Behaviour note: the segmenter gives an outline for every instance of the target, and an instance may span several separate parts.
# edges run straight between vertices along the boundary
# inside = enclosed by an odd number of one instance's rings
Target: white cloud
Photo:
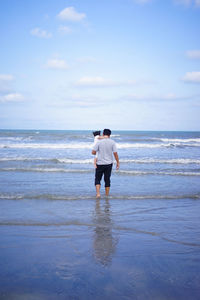
[[[13,75],[7,74],[0,74],[0,81],[10,81],[14,80],[14,79]]]
[[[103,87],[116,85],[116,83],[110,80],[107,80],[102,77],[82,77],[76,84],[77,86],[90,87]]]
[[[177,95],[174,93],[168,93],[168,94],[161,96],[160,97],[161,100],[183,100],[190,99],[194,97],[194,95],[192,96],[183,96]]]
[[[24,96],[22,94],[18,93],[9,93],[11,94],[7,94],[5,95],[0,97],[0,102],[20,102],[24,100]]]
[[[12,87],[14,79],[14,76],[10,74],[0,74],[0,92],[4,92],[3,93],[12,91]]]
[[[9,102],[19,102],[24,101],[24,96],[20,93],[14,92],[13,89],[13,83],[14,79],[15,79],[13,75],[9,74],[0,74],[0,102],[4,102],[2,103]]]
[[[191,50],[186,52],[187,57],[191,58],[192,59],[200,59],[200,50]]]
[[[72,95],[72,101],[71,105],[75,105],[79,107],[81,106],[82,107],[88,107],[97,106],[101,104],[102,104],[103,100],[100,98],[96,96],[86,96],[75,94],[77,95]]]
[[[64,9],[56,16],[61,20],[66,21],[79,22],[86,18],[86,14],[84,13],[80,13],[76,11],[74,7],[68,7]]]
[[[68,35],[66,34],[70,34],[74,31],[68,26],[60,26],[58,29],[58,30],[61,34]]]
[[[123,102],[127,103],[127,105],[132,102],[155,103],[171,103],[179,101],[187,101],[199,99],[199,95],[178,95],[174,93],[162,94],[150,94],[148,93],[147,95],[143,94],[125,94],[118,97],[114,96],[104,97],[106,96],[98,96],[97,94],[93,95],[76,94],[65,96],[68,94],[66,93],[65,93],[60,101],[56,100],[55,102],[50,104],[51,106],[60,107],[86,107],[84,108],[91,107],[89,108],[94,107],[105,105],[104,104],[108,105],[113,105],[117,103],[123,103]]]
[[[152,82],[145,80],[126,80],[118,81],[107,79],[104,78],[99,76],[95,77],[87,77],[87,76],[79,79],[75,84],[76,86],[83,87],[112,87],[133,86],[144,84],[151,84]]]
[[[156,101],[176,101],[191,100],[196,98],[200,96],[198,95],[177,95],[174,93],[167,93],[169,94],[158,95],[160,94],[148,95],[138,95],[134,94],[128,95],[125,96],[120,98],[121,100],[134,101],[149,101],[153,102]]]
[[[52,37],[52,34],[48,32],[47,31],[40,28],[35,28],[30,31],[31,35],[41,38],[43,38],[47,39]]]
[[[200,72],[187,72],[183,78],[183,81],[191,83],[200,83]]]
[[[108,99],[105,99],[101,97],[99,97],[95,95],[92,96],[90,95],[77,94],[67,95],[67,93],[66,91],[59,102],[57,98],[56,101],[51,103],[50,106],[57,107],[91,107],[98,106],[108,101]]]
[[[48,61],[46,65],[47,68],[52,69],[57,69],[64,70],[68,69],[68,65],[65,60],[58,59],[54,58],[56,59],[52,59],[48,60]]]

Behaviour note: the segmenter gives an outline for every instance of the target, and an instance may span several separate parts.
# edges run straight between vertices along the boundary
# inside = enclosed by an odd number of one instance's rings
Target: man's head
[[[103,135],[110,136],[111,134],[111,130],[109,129],[104,129],[103,131]]]
[[[93,133],[94,137],[101,134],[101,131],[94,131]]]

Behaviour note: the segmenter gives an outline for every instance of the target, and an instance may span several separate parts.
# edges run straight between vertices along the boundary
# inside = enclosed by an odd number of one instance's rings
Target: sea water
[[[13,199],[33,198],[58,199],[62,198],[67,199],[76,196],[82,199],[94,196],[94,174],[93,159],[91,152],[93,141],[92,131],[9,131],[3,130],[0,134],[0,198]],[[196,132],[148,132],[118,131],[110,137],[116,141],[121,165],[117,172],[113,166],[111,197],[118,198],[128,197],[133,199],[138,198],[174,198],[174,199],[187,197],[192,198],[199,198],[200,160],[200,133]]]
[[[1,299],[31,299],[33,294],[39,299],[93,299],[197,299],[200,291],[200,263],[199,259],[200,247],[199,213],[200,209],[200,132],[159,132],[137,131],[113,131],[111,138],[116,141],[120,162],[120,169],[116,171],[116,163],[113,164],[110,195],[107,199],[104,195],[104,183],[102,179],[101,200],[95,200],[94,169],[92,152],[93,138],[92,131],[7,130],[0,130],[0,221],[1,241],[0,254],[2,258],[0,276],[0,291]]]

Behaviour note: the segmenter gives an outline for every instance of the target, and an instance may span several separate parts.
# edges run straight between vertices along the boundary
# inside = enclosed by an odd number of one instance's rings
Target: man
[[[98,155],[97,160],[97,166],[95,174],[96,198],[100,198],[100,189],[102,176],[104,175],[105,187],[105,193],[107,197],[109,195],[110,187],[110,178],[112,169],[113,161],[113,153],[117,164],[115,169],[119,169],[119,159],[115,142],[111,139],[110,140],[111,130],[109,129],[104,129],[103,134],[104,138],[98,141],[94,146],[92,152],[93,155]]]

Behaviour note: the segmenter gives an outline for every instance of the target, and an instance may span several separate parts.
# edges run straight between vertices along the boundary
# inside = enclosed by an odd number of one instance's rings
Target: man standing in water
[[[100,189],[102,176],[104,175],[105,187],[105,193],[107,197],[109,195],[110,187],[110,178],[112,169],[113,161],[113,153],[117,164],[115,169],[119,169],[119,159],[115,142],[111,139],[110,140],[111,130],[109,129],[104,129],[103,134],[104,138],[98,141],[94,146],[92,152],[93,155],[98,155],[97,160],[97,166],[95,174],[96,198],[100,198]]]

